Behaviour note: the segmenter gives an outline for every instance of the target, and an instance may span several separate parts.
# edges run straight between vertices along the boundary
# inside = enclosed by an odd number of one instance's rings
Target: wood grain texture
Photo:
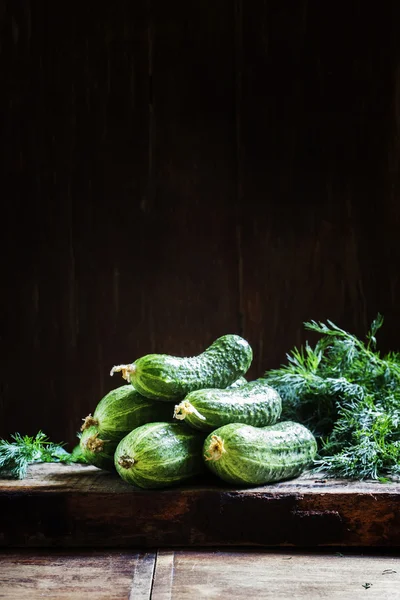
[[[400,292],[398,235],[400,220],[400,62],[399,3],[389,0],[377,11],[358,3],[342,12],[317,1],[255,0],[250,4],[239,0],[178,0],[94,1],[1,0],[0,5],[0,115],[0,165],[2,186],[1,283],[0,437],[43,430],[55,441],[74,443],[82,419],[117,382],[108,376],[111,365],[154,351],[183,355],[197,354],[222,333],[241,332],[254,348],[254,363],[248,376],[256,377],[285,360],[286,351],[307,339],[301,323],[308,319],[330,319],[361,336],[379,310],[387,319],[378,340],[383,350],[399,350],[398,296]]]
[[[362,336],[379,310],[391,322],[393,314],[388,286],[396,285],[386,269],[394,270],[398,256],[393,228],[387,226],[383,197],[392,206],[387,187],[392,177],[387,160],[387,152],[393,141],[396,118],[392,102],[395,92],[394,72],[399,56],[392,11],[395,3],[388,3],[379,15],[354,5],[344,19],[342,13],[317,2],[304,1],[296,3],[260,0],[242,7],[240,137],[242,185],[242,239],[245,336],[255,348],[255,373],[286,359],[284,354],[295,344],[304,343],[305,335],[302,325],[303,321],[330,319]],[[383,344],[398,348],[398,338],[390,332],[390,325],[378,335]],[[392,210],[399,215],[398,190],[397,186]]]
[[[150,563],[154,568],[155,556],[141,552],[90,551],[82,552],[75,550],[73,554],[63,551],[38,551],[33,554],[22,551],[15,553],[0,553],[0,597],[9,600],[19,600],[26,597],[35,600],[43,598],[62,600],[80,600],[84,598],[90,599],[124,600],[131,598],[135,600],[150,600],[151,595],[152,571],[141,566]]]
[[[162,0],[151,0],[151,18],[154,31],[152,68],[154,125],[154,194],[152,207],[152,245],[147,249],[148,295],[154,318],[152,325],[153,351],[193,356],[204,349],[218,337],[227,333],[239,333],[236,226],[235,148],[234,53],[233,13],[231,0],[196,0],[189,3],[183,0],[173,0],[167,4]]]
[[[29,478],[20,481],[0,480],[0,547],[74,546],[163,548],[174,546],[291,546],[296,547],[345,546],[400,547],[400,518],[398,508],[400,493],[400,483],[387,484],[360,482],[314,480],[305,475],[297,479],[277,484],[249,489],[230,488],[213,479],[198,480],[194,484],[156,491],[147,491],[129,486],[116,475],[100,471],[94,467],[50,465],[30,467]]]
[[[177,596],[173,591],[175,576],[175,565],[174,563],[176,554],[173,550],[165,549],[157,550],[156,561],[156,566],[154,574],[154,580],[152,590],[152,600],[171,600]]]
[[[400,564],[398,556],[348,555],[300,553],[286,553],[247,551],[201,551],[182,550],[176,551],[164,552],[163,558],[169,557],[171,584],[163,569],[159,572],[157,563],[152,600],[178,600],[190,598],[206,598],[211,600],[256,598],[274,600],[328,598],[334,600],[365,600],[365,596],[381,600],[391,600],[397,597],[400,578]]]
[[[215,600],[228,596],[234,600],[251,597],[266,599],[308,598],[363,599],[368,589],[368,597],[390,600],[397,597],[400,569],[398,556],[394,554],[372,554],[320,552],[277,551],[217,550],[164,549],[153,553],[98,551],[83,552],[75,550],[73,554],[60,550],[0,552],[0,598],[11,600],[27,597],[35,600],[40,598],[78,600],[84,597],[90,600],[96,598],[140,600],[183,600],[189,598],[208,598]],[[154,571],[154,583],[148,576]]]
[[[152,596],[152,591],[154,580],[154,574],[156,562],[156,552],[140,552],[135,558],[135,564],[129,597],[129,600],[149,600]]]
[[[4,163],[9,180],[5,226],[5,285],[9,284],[10,294],[5,303],[4,341],[7,349],[2,380],[3,423],[10,433],[19,430],[35,432],[38,427],[45,430],[55,439],[74,440],[82,417],[93,409],[104,394],[118,384],[109,377],[110,367],[122,358],[130,360],[143,348],[149,337],[145,326],[140,334],[135,322],[147,320],[146,300],[138,283],[142,278],[143,262],[136,260],[146,247],[145,214],[141,208],[148,194],[149,102],[147,4],[124,1],[113,7],[108,3],[89,1],[78,12],[79,2],[63,2],[57,6],[41,1],[33,3],[8,2],[4,26],[19,32],[14,42],[0,48],[10,101],[4,141],[7,150]],[[29,382],[29,401],[25,403],[18,384],[21,360],[25,360],[24,379]],[[15,413],[16,404],[24,408]]]

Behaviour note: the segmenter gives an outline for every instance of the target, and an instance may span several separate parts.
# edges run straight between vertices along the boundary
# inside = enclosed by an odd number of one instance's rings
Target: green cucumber
[[[74,446],[74,447],[71,452],[71,456],[72,462],[77,463],[79,463],[88,464],[88,460],[84,457],[80,443],[79,443]]]
[[[248,382],[245,377],[241,376],[238,379],[224,389],[230,389],[242,387],[242,386],[247,384]]]
[[[119,442],[117,441],[101,438],[96,427],[92,426],[85,429],[80,438],[80,446],[82,455],[86,462],[101,469],[110,471],[114,471],[114,452]]]
[[[175,423],[155,422],[138,427],[121,440],[116,449],[114,457],[116,469],[122,479],[133,485],[145,488],[161,488],[171,486],[182,482],[204,471],[204,462],[202,458],[202,448],[205,436],[194,431],[182,424]]]
[[[286,421],[270,426],[261,428],[235,423],[229,424],[215,430],[205,439],[203,450],[203,457],[208,468],[221,479],[229,483],[244,485],[258,485],[285,480],[299,476],[314,460],[317,450],[317,443],[312,433],[304,426],[296,422]]]
[[[200,355],[188,358],[176,357],[163,354],[150,354],[137,359],[133,364],[113,366],[110,374],[112,375],[116,372],[122,372],[122,376],[141,394],[146,397],[169,402],[182,399],[191,391],[203,388],[226,388],[247,372],[251,364],[253,355],[252,350],[248,342],[238,335],[229,334],[219,338]]]
[[[260,427],[274,424],[279,420],[282,409],[282,403],[279,393],[267,384],[266,379],[259,379],[236,388],[224,389],[202,389],[189,393],[180,404],[175,406],[174,417],[179,420],[183,420],[192,427],[205,431],[210,431],[229,423],[243,423]]]
[[[139,426],[152,421],[172,421],[173,415],[169,406],[149,399],[142,396],[130,385],[125,385],[111,391],[100,400],[93,414],[86,417],[81,428],[80,446],[84,458],[92,465],[108,470],[114,470],[113,455],[119,441],[133,429]]]

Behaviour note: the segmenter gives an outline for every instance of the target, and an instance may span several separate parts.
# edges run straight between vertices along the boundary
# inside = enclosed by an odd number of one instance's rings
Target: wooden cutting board
[[[111,547],[247,546],[293,546],[306,547],[329,546],[377,547],[400,546],[400,483],[354,482],[316,478],[306,475],[290,481],[250,489],[229,487],[212,480],[198,480],[196,484],[163,490],[148,491],[135,488],[122,481],[118,476],[90,466],[46,464],[30,466],[27,478],[20,481],[0,479],[0,547]]]

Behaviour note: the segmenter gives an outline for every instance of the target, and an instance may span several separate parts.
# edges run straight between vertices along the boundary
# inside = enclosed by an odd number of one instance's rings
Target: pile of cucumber
[[[278,392],[261,379],[248,382],[244,376],[251,365],[253,354],[249,343],[238,335],[230,334],[219,338],[201,354],[195,357],[185,358],[159,354],[146,355],[132,363],[113,367],[111,375],[119,371],[128,383],[110,392],[99,402],[93,414],[83,420],[80,448],[87,462],[102,469],[115,470],[128,483],[144,488],[159,488],[171,486],[192,478],[209,470],[222,480],[237,485],[259,485],[297,477],[312,463],[317,451],[317,443],[311,432],[301,424],[287,421],[279,422],[282,410],[282,402]]]

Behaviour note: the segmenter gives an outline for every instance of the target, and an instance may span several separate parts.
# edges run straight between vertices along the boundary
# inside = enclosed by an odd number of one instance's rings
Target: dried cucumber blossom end
[[[88,438],[85,443],[85,447],[91,452],[95,453],[99,453],[103,451],[105,443],[109,441],[110,440],[103,440],[98,437],[100,433],[96,433]]]
[[[87,429],[92,426],[98,426],[99,424],[98,419],[95,418],[90,414],[82,420],[84,421],[81,427],[81,431],[85,431]]]
[[[209,447],[207,451],[208,456],[204,457],[208,461],[215,461],[219,460],[226,451],[224,446],[224,442],[221,437],[216,435],[212,435]]]
[[[125,454],[118,459],[118,463],[122,468],[127,469],[131,468],[134,465],[135,461],[134,459]]]
[[[195,414],[198,418],[202,420],[207,420],[189,401],[183,400],[182,402],[174,407],[174,412],[173,417],[179,420],[184,420],[188,414]]]
[[[114,376],[114,373],[121,372],[122,377],[127,381],[130,382],[130,374],[134,372],[136,370],[136,366],[133,364],[120,364],[122,365],[117,365],[112,368],[110,372],[110,376]]]

